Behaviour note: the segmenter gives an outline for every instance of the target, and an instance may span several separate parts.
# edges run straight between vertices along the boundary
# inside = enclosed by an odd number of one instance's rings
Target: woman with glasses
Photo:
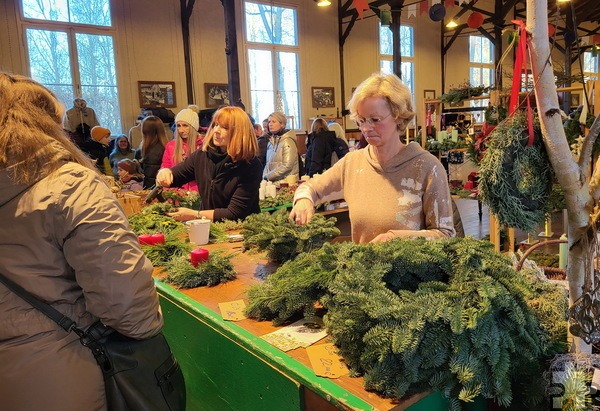
[[[257,156],[257,141],[253,127],[248,116],[240,107],[224,107],[216,111],[201,149],[194,152],[181,163],[169,169],[165,168],[159,170],[156,180],[162,187],[177,186],[194,181],[198,182],[201,204],[199,211],[182,207],[169,214],[180,222],[204,217],[214,221],[243,219],[250,214],[260,212],[258,191],[262,175],[263,166]]]
[[[301,185],[296,192],[290,217],[298,224],[306,224],[314,215],[314,205],[331,193],[341,191],[348,205],[353,241],[359,243],[385,241],[398,237],[415,237],[438,238],[454,236],[451,199],[445,171],[439,160],[416,143],[403,144],[402,139],[409,121],[414,117],[410,91],[396,75],[374,74],[359,85],[348,104],[349,111],[369,144],[365,149],[351,152],[323,174]]]

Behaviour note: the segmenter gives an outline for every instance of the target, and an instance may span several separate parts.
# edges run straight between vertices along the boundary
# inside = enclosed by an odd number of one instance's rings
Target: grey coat
[[[67,162],[52,174],[29,187],[14,184],[5,171],[0,169],[0,266],[6,276],[78,323],[80,327],[86,328],[97,318],[126,335],[140,339],[155,335],[163,326],[152,276],[152,265],[142,252],[119,204],[98,174],[77,164]],[[56,324],[0,284],[0,394],[2,409],[17,411],[44,410],[48,411],[105,410],[105,403],[102,375],[90,351],[81,345],[75,333],[67,333]]]

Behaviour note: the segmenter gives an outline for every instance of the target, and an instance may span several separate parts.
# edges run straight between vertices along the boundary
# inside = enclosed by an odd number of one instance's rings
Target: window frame
[[[401,64],[410,64],[410,81],[406,82],[404,78],[400,79],[409,87],[414,100],[414,93],[415,87],[414,80],[415,66],[414,27],[409,24],[402,24],[400,27],[401,31],[403,27],[410,29],[410,41],[411,45],[410,50],[413,54],[404,54],[401,46]],[[377,26],[378,30],[377,34],[378,44],[378,53],[379,69],[382,73],[383,71],[384,62],[390,62],[393,71],[393,54],[383,53],[381,47],[382,40],[381,35],[383,29],[388,29],[391,34],[391,29],[386,26],[382,26],[380,20]]]

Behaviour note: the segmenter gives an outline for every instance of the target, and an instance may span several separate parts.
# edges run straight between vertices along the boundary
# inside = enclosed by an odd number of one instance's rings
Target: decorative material
[[[313,108],[322,108],[335,107],[334,88],[332,87],[311,87],[312,105]]]
[[[211,108],[218,107],[226,105],[230,105],[229,93],[228,88],[228,84],[220,83],[204,83],[205,100],[205,104],[207,108]]]
[[[475,12],[477,11],[471,13],[467,20],[467,24],[469,28],[475,29],[479,28],[483,24],[484,18],[484,16],[479,12]]]
[[[364,375],[365,389],[376,391],[385,397],[398,398],[422,391],[435,390],[449,398],[454,409],[458,409],[459,401],[471,401],[477,396],[494,399],[499,405],[531,401],[524,409],[534,409],[533,404],[541,399],[540,384],[542,358],[565,349],[567,295],[561,288],[551,283],[539,281],[513,269],[507,256],[493,252],[491,243],[468,238],[454,238],[437,241],[396,239],[388,242],[364,245],[349,243],[326,244],[319,250],[303,254],[283,265],[261,284],[250,289],[247,314],[256,319],[271,319],[280,324],[299,314],[314,315],[316,299],[328,310],[324,318],[329,334],[354,375]]]
[[[141,108],[153,108],[162,107],[169,108],[176,107],[175,83],[166,81],[138,81],[139,100]]]
[[[443,4],[439,3],[432,5],[429,10],[429,15],[431,20],[437,22],[443,20],[446,14],[446,10]]]
[[[299,226],[290,220],[286,209],[279,209],[272,214],[266,213],[254,214],[247,217],[243,224],[243,229],[241,233],[244,237],[244,249],[251,249],[266,250],[268,258],[277,262],[284,262],[291,259],[304,252],[320,248],[324,242],[340,234],[340,230],[335,227],[336,219],[332,217],[327,219],[319,214],[315,214],[308,224]]]
[[[459,104],[466,99],[472,97],[476,97],[481,95],[489,91],[489,87],[481,86],[472,86],[468,83],[463,83],[460,87],[451,89],[440,97],[440,100],[446,102],[453,104]]]
[[[197,248],[193,250],[192,250],[190,254],[190,260],[191,264],[195,267],[197,267],[199,263],[200,263],[208,261],[209,257],[209,252],[207,249],[201,248]]]
[[[184,288],[193,288],[203,286],[213,286],[233,280],[237,275],[230,261],[232,255],[228,255],[224,256],[219,253],[213,253],[207,261],[200,263],[195,268],[190,261],[187,255],[182,255],[174,257],[165,265],[165,269],[168,274],[164,281],[177,287]]]
[[[534,128],[534,144],[528,145],[527,119],[524,113],[516,113],[511,117],[497,126],[490,135],[485,154],[480,164],[479,193],[482,200],[498,218],[499,222],[503,225],[520,229],[529,232],[539,224],[545,221],[545,216],[547,211],[549,194],[552,186],[552,173],[538,124]]]

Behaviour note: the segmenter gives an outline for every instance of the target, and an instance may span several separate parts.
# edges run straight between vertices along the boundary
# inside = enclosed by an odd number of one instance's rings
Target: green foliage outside
[[[330,335],[354,375],[364,375],[365,389],[373,390],[386,397],[399,398],[418,392],[437,390],[450,400],[452,409],[460,409],[462,402],[471,402],[477,397],[492,398],[502,406],[525,403],[528,408],[540,403],[543,397],[541,376],[543,361],[554,353],[566,350],[567,298],[565,291],[547,282],[542,283],[512,268],[507,257],[494,251],[490,243],[467,238],[455,238],[436,241],[396,239],[385,243],[358,245],[351,243],[325,244],[321,249],[303,254],[283,265],[262,284],[250,289],[247,315],[261,320],[270,319],[280,325],[301,314],[314,315],[316,301],[320,301],[327,312],[324,319]]]

